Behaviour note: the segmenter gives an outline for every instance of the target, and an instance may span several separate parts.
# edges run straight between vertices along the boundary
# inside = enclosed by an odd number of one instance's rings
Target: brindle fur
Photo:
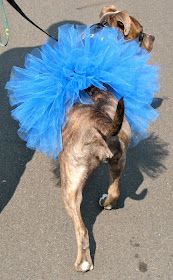
[[[93,101],[92,105],[75,104],[68,114],[66,126],[64,127],[62,135],[63,139],[63,150],[59,155],[62,195],[65,206],[74,223],[77,245],[77,256],[75,264],[76,271],[83,271],[92,270],[93,266],[90,254],[88,233],[81,216],[80,207],[82,200],[82,191],[85,185],[87,178],[100,163],[104,161],[108,162],[109,170],[110,184],[108,188],[108,194],[103,197],[100,201],[101,206],[106,209],[110,209],[115,206],[120,194],[119,185],[121,176],[125,163],[127,150],[131,135],[131,131],[128,123],[124,117],[124,112],[123,101],[118,102],[114,96],[108,91],[103,91],[91,86],[85,93],[90,95]],[[130,23],[127,12],[122,14],[117,19],[122,20],[122,24],[126,26],[126,34],[128,29],[128,34],[124,35],[127,39],[136,39],[143,29],[136,19],[130,17]],[[102,8],[101,15],[111,11],[116,11],[115,6]],[[140,44],[147,50],[151,50],[153,46],[153,41],[149,40],[147,46]],[[116,17],[112,18],[108,17],[112,26],[118,26]],[[122,33],[124,29],[120,26]]]

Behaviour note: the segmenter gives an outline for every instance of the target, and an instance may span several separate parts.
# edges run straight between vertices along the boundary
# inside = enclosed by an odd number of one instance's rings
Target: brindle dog
[[[110,177],[110,184],[108,188],[108,194],[104,194],[99,201],[100,205],[105,209],[110,209],[115,206],[120,194],[119,185],[121,174],[124,168],[127,148],[130,140],[131,134],[130,126],[124,116],[124,105],[123,100],[117,101],[115,97],[108,90],[103,91],[92,86],[86,90],[86,94],[89,94],[94,103],[90,105],[75,104],[67,116],[67,122],[62,134],[63,138],[63,150],[59,156],[62,194],[65,206],[74,223],[78,250],[75,265],[76,270],[84,272],[93,269],[93,264],[90,255],[88,233],[81,216],[80,207],[82,200],[82,191],[88,177],[101,162],[106,161],[108,162]],[[140,45],[148,51],[152,51],[154,37],[143,32],[143,28],[137,20],[130,16],[125,12],[118,12],[115,7],[104,7],[101,12],[101,22],[108,25],[118,27],[126,39],[135,39],[140,41]]]

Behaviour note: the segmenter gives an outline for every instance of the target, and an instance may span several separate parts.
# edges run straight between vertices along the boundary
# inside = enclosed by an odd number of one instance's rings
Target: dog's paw
[[[99,200],[99,205],[105,209],[106,210],[111,210],[112,209],[112,205],[110,205],[104,206],[104,203],[108,195],[109,194],[103,194],[101,198]]]
[[[104,203],[108,195],[109,194],[104,194],[100,197],[99,201],[99,205],[102,207],[104,207]]]
[[[86,272],[92,270],[93,270],[94,266],[93,268],[93,264],[85,260],[80,264],[75,263],[77,264],[75,264],[76,271],[82,272]]]
[[[106,157],[107,159],[111,159],[114,155],[109,148],[108,150],[107,148]]]

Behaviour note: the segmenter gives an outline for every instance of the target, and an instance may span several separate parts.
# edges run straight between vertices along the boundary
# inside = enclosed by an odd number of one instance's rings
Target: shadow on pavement
[[[8,101],[7,92],[4,88],[6,83],[10,77],[11,67],[16,66],[23,67],[24,63],[24,58],[27,53],[32,51],[33,47],[26,48],[18,48],[9,50],[0,55],[0,91],[1,95],[0,112],[0,213],[8,203],[12,197],[16,189],[21,177],[25,170],[26,165],[32,158],[34,151],[27,149],[24,142],[20,140],[17,134],[18,124],[11,118],[10,114],[11,108]],[[67,23],[82,24],[81,22],[71,21],[64,21],[52,25],[48,30],[51,35],[56,36],[58,26]],[[36,32],[40,32],[37,29]]]
[[[163,163],[165,159],[169,154],[168,149],[168,144],[162,140],[157,136],[151,133],[150,137],[142,141],[135,147],[129,150],[127,156],[127,160],[124,175],[122,178],[122,182],[121,193],[118,205],[118,208],[123,208],[126,198],[130,198],[136,200],[140,200],[144,199],[147,193],[147,187],[138,194],[137,195],[137,191],[140,186],[144,180],[143,173],[154,179],[163,173],[167,169]]]
[[[119,199],[117,208],[123,208],[125,203],[126,198],[130,198],[136,200],[140,200],[144,199],[147,193],[147,187],[138,194],[137,193],[138,189],[144,180],[143,173],[154,179],[158,177],[162,173],[166,170],[164,163],[165,158],[168,156],[168,144],[160,139],[157,135],[152,134],[149,138],[145,140],[140,142],[136,147],[129,149],[127,156],[127,160],[125,169],[122,177],[121,184],[121,194]],[[98,203],[99,199],[103,193],[107,193],[108,181],[107,166],[103,165],[96,170],[89,179],[87,185],[84,190],[83,195],[83,201],[81,207],[82,214],[89,233],[91,254],[94,261],[94,257],[96,248],[96,244],[93,233],[93,226],[95,222],[97,217],[101,212],[102,210]]]

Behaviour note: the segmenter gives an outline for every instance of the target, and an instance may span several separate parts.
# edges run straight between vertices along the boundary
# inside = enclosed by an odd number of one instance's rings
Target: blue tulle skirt
[[[118,99],[124,96],[125,108],[125,114],[131,127],[133,135],[133,141],[137,143],[140,140],[146,137],[149,124],[156,119],[158,113],[150,106],[154,95],[158,90],[158,67],[148,64],[150,54],[140,48],[137,42],[133,41],[125,41],[123,37],[117,29],[113,28],[102,28],[95,32],[89,27],[85,26],[63,25],[58,29],[58,42],[49,41],[40,48],[34,49],[32,53],[26,56],[24,68],[13,67],[10,80],[5,86],[8,91],[10,103],[14,108],[12,111],[12,117],[19,122],[19,136],[26,141],[27,147],[40,151],[51,157],[56,158],[62,149],[62,130],[66,122],[66,115],[69,109],[76,103],[80,103],[87,104],[92,102],[84,90],[92,85],[104,90],[103,83],[107,84]]]

